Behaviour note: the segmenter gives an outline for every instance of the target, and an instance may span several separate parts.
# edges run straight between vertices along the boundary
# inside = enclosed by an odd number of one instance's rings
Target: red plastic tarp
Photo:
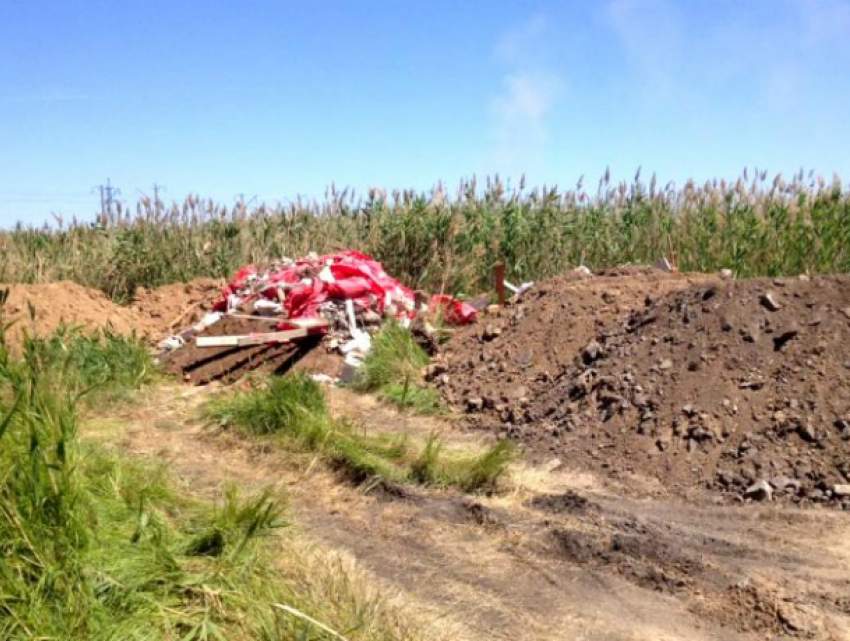
[[[244,301],[260,297],[276,302],[281,302],[288,318],[309,318],[318,316],[322,303],[331,300],[351,300],[362,308],[374,308],[380,313],[384,313],[386,306],[393,303],[396,317],[411,317],[416,314],[414,293],[386,273],[381,263],[366,255],[355,251],[345,251],[340,253],[300,259],[284,267],[274,268],[260,275],[255,265],[245,266],[238,271],[222,293],[222,298],[214,308],[220,311],[228,310],[230,297],[235,296]],[[432,298],[431,306],[441,308],[447,323],[466,324],[475,320],[476,310],[469,305],[442,295]],[[279,300],[281,290],[285,290],[284,301]]]
[[[446,295],[435,295],[431,297],[430,308],[435,313],[439,311],[446,322],[453,325],[466,325],[476,321],[478,311],[473,306]]]

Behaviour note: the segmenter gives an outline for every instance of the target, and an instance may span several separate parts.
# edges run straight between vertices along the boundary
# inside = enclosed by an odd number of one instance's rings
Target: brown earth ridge
[[[0,289],[9,289],[10,293],[4,312],[6,322],[12,322],[7,338],[13,349],[18,348],[25,333],[34,336],[47,337],[60,327],[80,327],[87,331],[110,327],[117,333],[124,335],[135,334],[146,340],[157,341],[196,321],[209,309],[218,297],[222,283],[213,279],[200,279],[187,283],[172,284],[150,289],[139,288],[129,305],[119,305],[97,290],[91,289],[70,281],[61,281],[43,284],[0,284]],[[30,306],[36,315],[31,319]]]

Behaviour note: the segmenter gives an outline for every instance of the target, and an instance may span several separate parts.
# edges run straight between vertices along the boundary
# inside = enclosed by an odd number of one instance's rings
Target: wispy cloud
[[[519,71],[508,74],[504,77],[502,90],[492,101],[491,108],[494,120],[494,136],[495,140],[494,159],[500,171],[514,176],[539,169],[543,162],[550,137],[548,118],[555,104],[560,88],[560,80],[555,76],[546,72]]]
[[[672,98],[676,91],[685,39],[685,29],[682,17],[674,4],[668,0],[614,0],[608,4],[605,14],[609,25],[620,41],[626,53],[628,64],[634,67],[641,76],[644,98],[653,103]]]
[[[491,99],[490,109],[493,143],[492,162],[497,170],[509,176],[517,177],[525,173],[531,173],[543,166],[550,137],[550,116],[562,94],[564,85],[560,77],[548,68],[545,51],[540,47],[545,40],[547,24],[542,17],[535,17],[503,37],[496,46],[496,55],[506,67],[498,93]]]
[[[610,0],[605,7],[604,15],[608,26],[623,49],[626,69],[631,69],[636,86],[645,106],[651,109],[664,105],[679,109],[714,103],[713,97],[733,86],[739,88],[739,98],[764,107],[790,113],[807,100],[812,83],[829,66],[850,56],[850,0],[755,0],[744,5],[731,0],[718,0],[716,8],[722,19],[711,19],[708,14],[684,13],[680,4],[669,0]]]

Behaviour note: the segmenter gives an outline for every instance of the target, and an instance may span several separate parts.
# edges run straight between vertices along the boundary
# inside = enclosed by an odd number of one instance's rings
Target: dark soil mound
[[[502,309],[495,315],[483,315],[477,324],[460,329],[448,344],[440,361],[435,361],[429,375],[450,404],[491,419],[496,416],[509,421],[512,410],[527,403],[533,391],[550,383],[589,341],[606,326],[624,323],[634,308],[644,306],[645,300],[701,282],[713,282],[718,279],[712,276],[672,274],[645,267],[624,267],[591,277],[576,270],[544,282],[524,294],[519,303]]]
[[[584,497],[571,490],[557,494],[545,494],[535,496],[529,503],[531,507],[541,511],[553,514],[584,514],[589,511],[599,509],[596,505]]]
[[[606,469],[614,474],[633,473],[656,477],[669,488],[688,488],[697,485],[726,490],[759,501],[778,495],[808,502],[838,502],[850,506],[850,366],[850,276],[776,280],[756,280],[702,284],[663,297],[630,314],[624,323],[609,325],[584,345],[573,359],[562,361],[562,371],[552,378],[540,377],[526,394],[528,401],[509,405],[506,430],[535,447],[569,455],[568,462]],[[561,342],[555,329],[540,350]],[[635,286],[628,297],[634,300]]]

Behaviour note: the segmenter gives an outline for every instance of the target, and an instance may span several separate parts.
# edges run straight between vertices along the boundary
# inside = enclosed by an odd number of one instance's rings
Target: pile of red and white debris
[[[284,259],[263,267],[247,266],[237,272],[209,313],[194,326],[160,343],[161,361],[172,371],[197,384],[219,379],[226,381],[233,380],[248,370],[259,368],[284,369],[319,344],[344,356],[347,373],[357,368],[371,348],[371,335],[391,319],[407,327],[415,324],[427,331],[429,318],[440,316],[446,323],[459,325],[474,322],[477,313],[474,307],[445,295],[428,296],[409,289],[388,275],[381,264],[370,257],[355,251],[320,256],[313,254],[296,260]]]

